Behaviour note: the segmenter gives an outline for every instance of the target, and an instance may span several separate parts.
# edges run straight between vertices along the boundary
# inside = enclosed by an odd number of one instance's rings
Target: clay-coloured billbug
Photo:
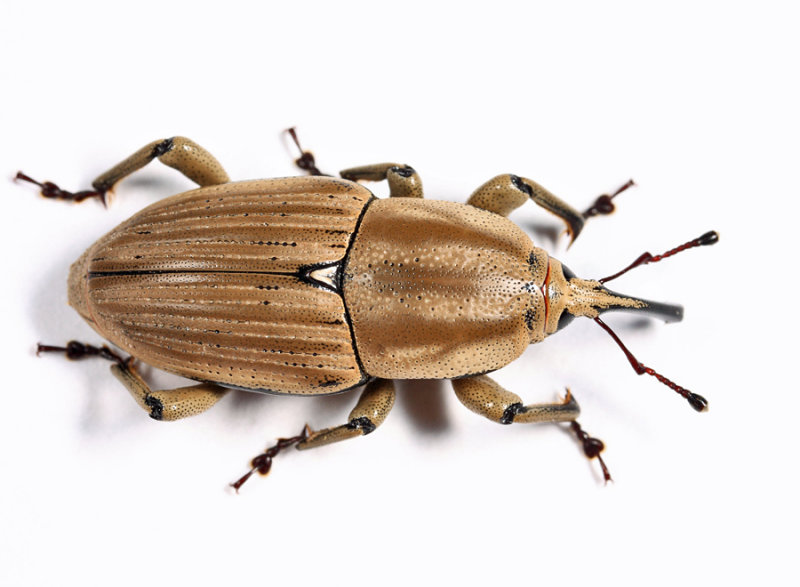
[[[578,423],[579,405],[569,391],[562,402],[528,405],[486,375],[518,358],[528,344],[540,342],[581,315],[593,319],[619,343],[637,374],[649,373],[681,395],[698,411],[706,410],[707,401],[639,362],[599,316],[612,309],[639,312],[671,321],[682,319],[682,307],[614,293],[603,284],[636,266],[657,261],[686,249],[717,242],[717,233],[709,232],[661,255],[644,254],[621,272],[600,280],[582,280],[540,248],[506,216],[529,199],[563,219],[573,241],[589,217],[613,211],[612,198],[630,186],[630,182],[581,213],[529,179],[510,174],[499,175],[478,188],[464,204],[424,199],[420,178],[411,166],[386,163],[347,169],[337,178],[321,175],[310,152],[303,151],[296,164],[312,176],[232,182],[216,158],[187,138],[175,137],[147,145],[96,179],[91,190],[72,193],[20,173],[16,178],[38,184],[44,196],[69,200],[100,199],[120,180],[155,159],[175,168],[202,187],[155,202],[98,240],[72,265],[68,281],[70,305],[104,338],[130,355],[127,359],[110,348],[71,342],[65,347],[40,345],[40,351],[64,351],[70,359],[97,355],[113,361],[111,370],[154,420],[173,420],[201,413],[232,389],[282,394],[324,395],[366,386],[346,424],[283,439],[253,460],[251,471],[233,484],[237,490],[253,472],[268,473],[275,454],[291,445],[303,450],[367,434],[383,423],[395,400],[394,379],[449,378],[461,403],[497,423],[567,422],[589,458],[598,457],[606,480],[612,478],[600,456],[603,443],[585,433]],[[201,382],[175,390],[152,390],[137,372],[135,360]],[[391,197],[380,200],[358,182],[388,180]]]

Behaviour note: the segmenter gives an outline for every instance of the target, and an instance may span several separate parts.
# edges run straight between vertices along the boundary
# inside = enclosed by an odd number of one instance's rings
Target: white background
[[[0,25],[2,190],[3,311],[0,457],[0,585],[351,584],[723,584],[731,580],[771,585],[796,584],[797,491],[796,266],[798,205],[798,50],[793,3],[686,2],[538,3],[329,2],[221,3],[207,10],[198,3],[141,2],[122,4],[74,2],[3,2]],[[651,377],[637,377],[611,339],[587,319],[530,350],[495,378],[529,402],[553,400],[569,385],[581,403],[583,427],[603,439],[615,483],[604,488],[596,463],[586,462],[572,436],[558,426],[497,426],[463,409],[446,382],[403,383],[393,414],[373,436],[314,451],[281,455],[268,478],[251,480],[237,497],[227,486],[267,444],[301,429],[344,422],[356,395],[311,399],[232,394],[205,415],[169,425],[148,420],[99,360],[73,364],[57,356],[34,357],[35,342],[101,341],[66,304],[67,267],[92,241],[156,198],[190,188],[190,182],[156,163],[120,185],[108,210],[92,201],[78,206],[39,198],[32,186],[9,181],[18,169],[68,189],[85,189],[96,175],[151,140],[182,133],[210,149],[236,179],[296,174],[282,130],[294,124],[325,171],[385,160],[408,162],[420,172],[429,197],[463,201],[478,184],[503,171],[531,177],[579,208],[633,176],[640,187],[619,197],[616,215],[591,221],[571,250],[532,231],[532,237],[583,278],[613,273],[647,249],[656,254],[714,228],[721,242],[636,271],[614,283],[614,289],[686,305],[685,322],[668,326],[615,314],[606,319],[642,361],[709,399],[710,413],[700,414]],[[558,221],[529,203],[511,217],[526,229],[560,230]]]

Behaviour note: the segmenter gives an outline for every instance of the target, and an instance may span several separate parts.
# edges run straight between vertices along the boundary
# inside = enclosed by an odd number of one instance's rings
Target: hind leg
[[[189,179],[201,186],[217,185],[230,182],[230,178],[216,158],[202,147],[187,138],[178,136],[167,139],[156,140],[143,147],[95,179],[92,184],[93,190],[74,192],[63,190],[51,182],[40,183],[21,172],[17,174],[16,179],[36,184],[41,188],[41,194],[45,197],[79,202],[89,198],[96,197],[106,204],[106,194],[121,180],[156,159],[180,172]]]
[[[125,359],[107,346],[97,347],[71,340],[65,347],[39,345],[36,352],[64,352],[68,359],[75,360],[90,357],[100,357],[114,362],[111,368],[112,373],[128,390],[141,408],[148,412],[151,418],[161,421],[172,421],[199,414],[216,404],[229,390],[211,383],[206,383],[169,390],[152,390],[134,367],[132,358]]]
[[[123,384],[142,408],[149,413],[150,417],[159,421],[172,421],[196,415],[209,409],[228,393],[228,389],[212,383],[205,383],[168,390],[152,390],[137,371],[130,361],[123,364],[116,364],[111,367],[112,374]]]

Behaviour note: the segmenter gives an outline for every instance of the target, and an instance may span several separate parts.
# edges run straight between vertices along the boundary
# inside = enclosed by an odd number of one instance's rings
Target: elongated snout
[[[600,281],[581,279],[555,259],[550,258],[550,269],[546,287],[548,295],[549,309],[547,324],[547,335],[563,328],[576,317],[597,318],[600,314],[611,311],[622,311],[638,313],[660,319],[666,322],[677,322],[683,319],[683,306],[652,301],[612,291],[605,287]]]
[[[605,297],[624,300],[624,303],[613,303],[597,308],[599,314],[609,311],[623,311],[639,313],[655,318],[661,319],[668,323],[681,321],[683,318],[683,306],[647,300],[614,292],[602,286],[599,286]]]

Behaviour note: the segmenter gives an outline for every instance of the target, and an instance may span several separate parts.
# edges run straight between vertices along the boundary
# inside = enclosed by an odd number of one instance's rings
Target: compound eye
[[[557,327],[557,331],[559,331],[568,325],[574,320],[575,316],[570,312],[566,309],[564,309],[559,319]]]
[[[564,276],[567,281],[569,281],[576,277],[576,276],[569,268],[562,264],[561,268]]]
[[[557,331],[561,330],[569,324],[574,320],[575,316],[565,308],[562,312],[557,326]],[[576,277],[575,275],[569,268],[562,264],[561,268],[565,279],[569,281]]]

